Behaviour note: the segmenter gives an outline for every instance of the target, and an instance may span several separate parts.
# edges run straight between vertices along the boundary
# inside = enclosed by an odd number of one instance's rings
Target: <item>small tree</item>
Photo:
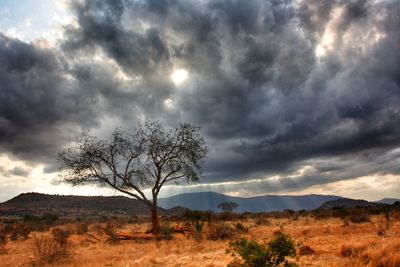
[[[234,202],[225,202],[218,204],[217,208],[221,209],[223,212],[228,213],[232,213],[234,209],[236,209],[238,206],[238,204]]]
[[[61,163],[60,174],[61,179],[74,185],[88,184],[92,183],[111,187],[137,199],[145,204],[151,212],[152,226],[151,232],[155,234],[159,232],[160,226],[157,209],[157,197],[163,185],[172,181],[177,183],[182,180],[187,182],[199,180],[201,170],[207,152],[204,139],[199,134],[199,128],[188,124],[181,124],[174,130],[167,131],[159,122],[147,122],[143,124],[139,124],[136,130],[131,134],[118,128],[113,132],[109,140],[101,140],[84,132],[76,144],[60,152],[58,158]],[[144,189],[151,189],[151,199],[144,194]]]

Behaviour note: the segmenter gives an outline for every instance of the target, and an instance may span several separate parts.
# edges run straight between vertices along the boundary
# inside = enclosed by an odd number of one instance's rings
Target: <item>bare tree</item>
[[[158,122],[147,122],[143,124],[138,124],[137,128],[132,134],[117,128],[108,140],[101,140],[84,132],[76,144],[60,152],[58,158],[61,163],[60,176],[63,181],[76,185],[93,183],[111,187],[143,202],[150,210],[152,221],[152,227],[151,232],[155,234],[159,232],[160,226],[157,209],[157,197],[163,185],[169,182],[192,181],[198,181],[207,152],[204,139],[199,134],[199,128],[188,124],[181,124],[174,130],[167,130]],[[151,189],[151,198],[145,195],[143,189]]]

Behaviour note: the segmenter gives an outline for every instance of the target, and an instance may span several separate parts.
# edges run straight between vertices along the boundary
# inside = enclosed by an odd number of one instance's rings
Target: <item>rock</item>
[[[298,255],[310,255],[315,253],[315,251],[310,247],[306,245],[301,246],[298,250]]]

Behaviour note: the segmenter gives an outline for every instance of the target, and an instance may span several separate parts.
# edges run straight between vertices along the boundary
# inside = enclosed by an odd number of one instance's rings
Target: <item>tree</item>
[[[151,233],[156,234],[160,229],[157,207],[157,197],[163,185],[170,182],[191,181],[199,181],[201,171],[207,152],[204,139],[200,136],[198,127],[187,124],[181,124],[173,130],[167,130],[158,122],[148,122],[139,125],[132,134],[118,128],[113,132],[110,139],[100,140],[84,131],[77,143],[61,151],[58,157],[60,164],[60,176],[63,181],[76,185],[88,184],[92,183],[104,186],[109,186],[142,202],[149,208],[152,220],[152,226]],[[151,198],[146,196],[143,189],[151,189]]]
[[[228,213],[232,213],[234,209],[236,209],[238,206],[238,204],[234,202],[225,202],[218,204],[217,208],[222,209],[223,212]]]

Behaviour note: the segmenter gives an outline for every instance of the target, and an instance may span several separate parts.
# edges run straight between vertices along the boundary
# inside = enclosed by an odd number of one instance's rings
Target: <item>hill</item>
[[[380,200],[375,202],[376,203],[387,204],[391,204],[389,205],[396,203],[394,202],[399,201],[400,203],[400,199],[392,198],[384,198]]]
[[[62,216],[75,216],[98,215],[136,215],[140,216],[149,214],[148,208],[141,202],[135,199],[122,196],[84,196],[62,195],[53,195],[37,193],[23,193],[5,202],[0,204],[0,214],[5,215],[20,215],[29,214],[38,215],[46,213],[56,213]],[[167,210],[160,208],[160,214],[168,214]]]
[[[286,209],[299,210],[303,209],[308,210],[315,209],[327,201],[339,199],[342,197],[330,195],[304,195],[300,196],[278,195],[268,195],[245,198],[241,197],[235,197],[213,192],[201,192],[197,193],[186,193],[173,196],[166,198],[162,198],[158,200],[159,206],[167,209],[176,206],[180,206],[194,210],[206,210],[219,211],[217,207],[219,203],[231,201],[239,205],[236,211],[241,212],[260,212],[281,211]]]
[[[370,202],[365,200],[357,199],[342,198],[340,199],[328,201],[322,204],[319,208],[320,209],[324,209],[340,208],[345,208],[364,207],[369,207],[381,205],[379,204],[374,202]]]

